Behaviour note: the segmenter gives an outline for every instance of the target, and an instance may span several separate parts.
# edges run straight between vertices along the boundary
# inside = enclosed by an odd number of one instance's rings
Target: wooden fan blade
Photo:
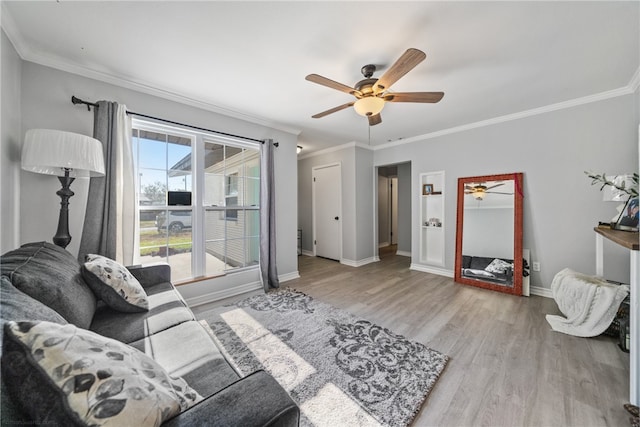
[[[349,107],[353,106],[355,102],[350,102],[345,104],[344,104],[314,115],[313,114],[312,118],[321,118],[327,115],[331,114]]]
[[[309,74],[304,78],[308,81],[328,87],[334,89],[353,95],[361,95],[361,93],[353,88],[343,84],[324,77],[317,74]]]
[[[487,190],[491,189],[504,185],[504,183],[499,183],[497,184],[496,184],[487,188]]]
[[[444,92],[400,92],[398,93],[393,93],[383,96],[385,101],[396,102],[405,102],[428,103],[436,103],[440,101],[444,96]]]
[[[369,126],[373,126],[382,123],[381,114],[379,113],[375,115],[368,116]]]
[[[426,53],[414,48],[408,48],[403,54],[379,79],[376,83],[374,92],[377,94],[389,89],[390,86],[411,70],[426,58]]]

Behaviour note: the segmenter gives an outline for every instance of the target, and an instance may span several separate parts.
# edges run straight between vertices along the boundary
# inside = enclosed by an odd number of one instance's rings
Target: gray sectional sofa
[[[97,394],[109,401],[91,407],[99,421],[105,414],[105,407],[113,412],[136,399],[137,406],[145,403],[138,393],[122,390],[123,379],[117,384],[121,388],[114,389],[115,381],[105,379],[112,371],[99,370],[96,378],[86,373],[91,367],[84,368],[71,387],[66,383],[59,389],[33,364],[32,355],[49,351],[59,340],[45,339],[42,347],[30,355],[18,338],[46,325],[75,334],[95,333],[117,346],[137,349],[152,359],[173,378],[183,378],[190,388],[190,398],[197,397],[189,406],[162,422],[166,426],[214,425],[219,426],[297,426],[299,422],[299,409],[286,392],[270,375],[261,370],[242,379],[222,354],[206,327],[197,320],[170,280],[170,267],[166,264],[127,268],[143,287],[148,303],[148,311],[124,312],[115,310],[98,298],[83,278],[80,263],[66,250],[45,242],[25,244],[1,257],[2,289],[0,310],[3,334],[2,361],[2,400],[1,417],[2,425],[33,423],[40,424],[82,424],[65,405],[64,395],[88,393],[90,386],[97,388],[97,380],[102,382]],[[63,369],[57,367],[56,374],[69,376],[71,370],[91,363],[80,361]],[[95,345],[89,350],[101,354],[105,348]],[[33,343],[40,335],[35,333],[26,344]],[[156,410],[150,401],[148,410]],[[129,400],[115,397],[127,395]]]

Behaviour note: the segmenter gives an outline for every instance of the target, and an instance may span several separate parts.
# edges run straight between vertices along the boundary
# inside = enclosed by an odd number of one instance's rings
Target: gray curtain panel
[[[89,189],[83,231],[78,256],[79,262],[84,262],[84,256],[89,253],[102,255],[112,259],[116,259],[116,223],[117,219],[116,202],[116,182],[115,175],[116,161],[114,144],[117,137],[117,116],[118,106],[117,102],[98,101],[98,107],[94,109],[94,126],[93,137],[102,142],[104,155],[105,169],[105,176],[91,178]]]
[[[260,161],[261,184],[260,197],[260,260],[261,279],[265,292],[273,288],[279,288],[279,283],[276,265],[276,236],[275,213],[275,195],[274,172],[274,147],[273,140],[269,139],[261,144]]]

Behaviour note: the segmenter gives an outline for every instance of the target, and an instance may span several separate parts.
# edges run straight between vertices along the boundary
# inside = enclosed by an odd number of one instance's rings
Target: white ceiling
[[[230,2],[70,2],[62,0],[41,2],[2,1],[2,26],[23,59],[114,83],[299,133],[299,142],[308,152],[354,141],[376,145],[454,129],[575,100],[610,96],[635,90],[640,80],[640,2],[563,2],[418,2],[337,1],[325,2],[238,1]],[[350,95],[305,81],[306,74],[316,73],[350,86],[362,78],[360,68],[369,62],[381,66],[376,78],[410,46],[424,51],[428,58],[393,86],[394,91],[445,91],[444,99],[438,104],[388,103],[382,112],[383,123],[369,129],[366,120],[350,108],[316,120],[311,115],[353,100]]]

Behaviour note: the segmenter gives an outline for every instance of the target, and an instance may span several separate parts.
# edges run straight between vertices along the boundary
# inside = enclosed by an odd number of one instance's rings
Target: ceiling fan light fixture
[[[484,197],[484,191],[480,191],[476,190],[471,193],[473,198],[477,200],[482,201]]]
[[[366,117],[375,115],[379,114],[382,110],[385,103],[384,99],[378,97],[372,96],[361,98],[354,103],[354,109],[358,114]]]

